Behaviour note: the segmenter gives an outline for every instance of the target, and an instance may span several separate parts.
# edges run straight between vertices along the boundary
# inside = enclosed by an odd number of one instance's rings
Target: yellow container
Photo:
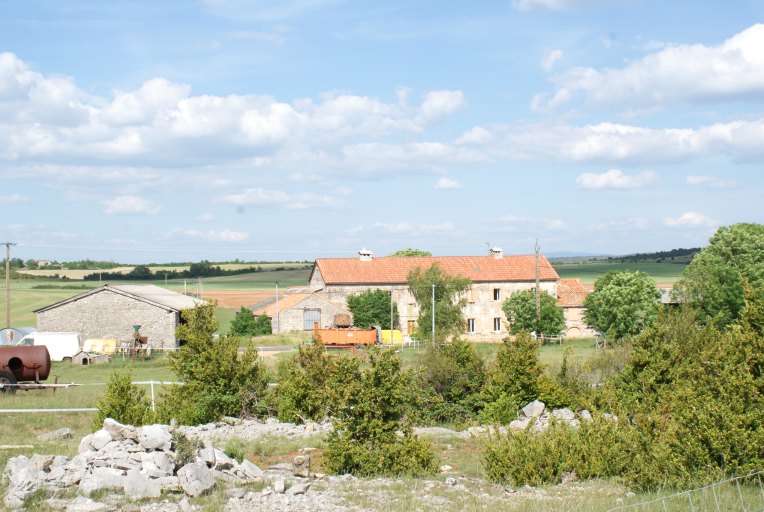
[[[106,339],[86,339],[83,345],[83,351],[88,353],[103,354],[113,354],[116,350],[117,340],[112,338]]]
[[[391,330],[380,330],[380,343],[383,345],[403,345],[403,333],[399,330],[392,330],[392,342],[391,339]]]

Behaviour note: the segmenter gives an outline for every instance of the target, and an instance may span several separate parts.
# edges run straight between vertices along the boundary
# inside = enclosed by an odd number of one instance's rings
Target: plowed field
[[[260,291],[242,290],[212,290],[203,292],[203,299],[209,301],[217,301],[218,307],[229,308],[233,308],[237,309],[243,306],[246,307],[270,297],[275,296],[275,291],[269,290]]]

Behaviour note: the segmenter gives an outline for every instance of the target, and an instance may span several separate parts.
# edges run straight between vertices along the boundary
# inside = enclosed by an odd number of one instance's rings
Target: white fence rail
[[[624,511],[628,512],[764,512],[764,471],[758,471],[749,474],[721,481],[695,489],[689,490],[643,502],[620,506],[609,510],[608,512]]]

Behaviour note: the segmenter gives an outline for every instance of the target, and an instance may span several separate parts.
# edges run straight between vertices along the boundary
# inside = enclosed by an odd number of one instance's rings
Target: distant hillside
[[[662,251],[650,253],[638,253],[629,255],[608,257],[601,260],[616,262],[629,262],[633,263],[638,262],[653,262],[660,263],[664,262],[671,263],[678,263],[687,264],[702,248],[681,248],[668,251]]]

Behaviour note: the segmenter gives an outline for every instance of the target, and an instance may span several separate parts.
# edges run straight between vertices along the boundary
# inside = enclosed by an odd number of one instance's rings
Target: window
[[[407,323],[407,334],[411,335],[412,334],[416,331],[416,321],[414,320],[408,320]]]
[[[501,296],[500,289],[498,288],[494,288],[493,291],[493,300],[496,301],[500,300],[500,294]]]
[[[467,321],[467,332],[470,333],[475,333],[475,319],[470,317]]]
[[[320,328],[321,324],[321,309],[305,309],[303,316],[304,323],[303,330],[314,330],[314,323],[317,323]]]
[[[499,317],[495,317],[493,321],[493,330],[496,332],[500,332],[501,330],[501,318]]]
[[[471,287],[469,287],[467,291],[467,299],[468,303],[475,303],[476,301],[476,294],[475,290]]]

